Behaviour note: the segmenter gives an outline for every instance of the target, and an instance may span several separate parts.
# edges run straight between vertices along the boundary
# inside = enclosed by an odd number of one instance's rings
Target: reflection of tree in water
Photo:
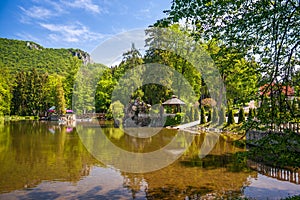
[[[79,181],[84,176],[89,175],[91,166],[99,162],[92,157],[82,144],[77,134],[74,130],[68,133],[66,127],[53,125],[54,123],[33,121],[35,122],[10,122],[5,125],[6,129],[1,129],[1,134],[8,136],[4,138],[0,137],[0,144],[6,143],[8,146],[0,152],[0,162],[2,167],[0,169],[1,178],[0,187],[0,191],[9,191],[23,188],[32,187],[38,184],[43,180],[62,180],[74,182]],[[54,128],[54,133],[49,131],[49,127]]]
[[[143,191],[147,192],[145,191],[147,190],[147,186],[142,174],[132,174],[124,172],[123,171],[122,175],[124,178],[123,182],[123,186],[128,189],[131,193],[132,195],[132,199],[135,199],[138,192]]]
[[[189,199],[212,198],[220,198],[218,197],[229,198],[238,197],[242,195],[240,190],[247,184],[247,178],[250,176],[255,177],[255,172],[250,171],[245,162],[237,160],[234,153],[243,150],[221,139],[216,145],[209,155],[202,159],[198,157],[199,150],[204,140],[204,134],[196,137],[189,149],[181,158],[170,165],[162,169],[156,171],[143,174],[138,174],[122,173],[124,180],[124,186],[132,191],[133,198],[140,191],[145,191],[147,199],[184,199],[188,197]]]
[[[176,131],[169,129],[162,129],[156,134],[150,137],[143,138],[135,137],[126,133],[126,130],[125,131],[121,129],[117,128],[111,129],[113,128],[103,128],[102,130],[110,141],[114,143],[114,144],[122,149],[133,152],[149,152],[157,150],[162,148],[168,144],[169,143],[170,143],[176,133]],[[132,128],[138,132],[148,131],[146,129],[138,128]],[[127,130],[132,131],[132,129],[127,129]]]

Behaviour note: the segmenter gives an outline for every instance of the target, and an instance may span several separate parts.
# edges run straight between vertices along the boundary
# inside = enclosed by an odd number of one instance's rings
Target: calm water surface
[[[195,135],[192,142],[187,151],[173,163],[156,171],[144,173],[131,173],[122,171],[116,166],[107,164],[106,160],[122,161],[127,159],[118,154],[114,154],[107,150],[107,140],[103,139],[95,141],[94,136],[98,134],[99,122],[79,123],[75,126],[63,126],[55,122],[22,121],[18,122],[8,122],[0,125],[0,199],[202,199],[245,197],[260,199],[278,199],[294,195],[300,195],[300,185],[286,181],[281,181],[263,175],[250,169],[245,161],[238,159],[235,153],[244,150],[225,141],[220,137],[217,143],[209,154],[203,158],[199,159],[199,149],[203,143],[206,134]],[[137,152],[141,153],[152,152],[166,146],[178,134],[177,130],[164,129],[150,138],[138,138],[127,134],[116,128],[101,126],[102,134],[118,147],[130,152]],[[87,143],[92,143],[99,151],[100,156],[106,162],[98,161],[88,150]],[[183,141],[179,141],[177,145],[186,148],[187,144]]]

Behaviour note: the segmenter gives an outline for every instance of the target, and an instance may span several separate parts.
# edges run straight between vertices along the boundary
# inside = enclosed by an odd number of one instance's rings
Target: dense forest
[[[142,74],[146,74],[156,80],[162,75],[163,71],[155,72],[155,65],[162,65],[167,66],[174,70],[187,81],[191,88],[195,98],[188,107],[192,106],[195,109],[199,109],[199,105],[206,103],[202,106],[211,107],[209,100],[211,96],[208,89],[207,82],[203,76],[202,72],[209,73],[198,69],[191,63],[182,56],[174,52],[163,49],[156,48],[157,41],[176,41],[174,37],[185,37],[190,32],[176,24],[170,26],[168,31],[163,34],[157,34],[156,28],[150,28],[146,30],[147,39],[145,55],[143,55],[136,49],[134,43],[129,51],[123,53],[123,58],[120,64],[116,66],[112,66],[103,71],[97,84],[95,95],[96,112],[111,113],[112,103],[117,102],[117,104],[121,103],[122,108],[128,104],[128,99],[120,97],[129,95],[131,100],[138,98],[146,104],[154,105],[158,105],[175,95],[186,102],[188,95],[184,95],[186,87],[181,87],[183,91],[175,91],[174,87],[177,81],[170,79],[174,73],[170,71],[164,74],[164,81],[150,84],[146,84],[147,78]],[[222,42],[214,40],[210,40],[197,43],[212,59],[220,73],[222,81],[226,87],[227,104],[230,106],[234,103],[244,104],[255,98],[257,94],[257,87],[260,75],[257,70],[258,66],[254,60],[248,60],[244,58],[244,53],[234,48],[227,48]],[[153,70],[146,71],[138,66],[153,64]],[[178,45],[179,50],[182,42],[180,38],[177,38],[178,43],[173,45]],[[89,88],[81,91],[91,91],[92,85]],[[129,87],[135,87],[135,91],[130,91]],[[116,99],[113,93],[117,93],[118,97]],[[192,56],[193,52],[185,56]],[[185,108],[194,112],[192,108]],[[117,90],[121,84],[122,88]],[[208,102],[203,100],[208,98]],[[90,107],[91,103],[85,107]],[[124,77],[128,76],[124,81]],[[85,82],[92,82],[90,80]]]
[[[249,58],[247,52],[237,46],[228,46],[221,40],[214,38],[198,40],[195,30],[190,30],[181,26],[177,23],[171,23],[167,26],[170,31],[158,36],[155,28],[148,28],[146,32],[147,38],[145,55],[143,55],[136,49],[134,43],[129,51],[123,53],[123,60],[117,66],[109,66],[93,63],[88,53],[78,49],[57,49],[45,48],[31,41],[22,41],[0,38],[0,115],[40,115],[54,105],[58,114],[64,113],[67,108],[72,109],[77,113],[95,112],[112,113],[112,104],[118,103],[122,109],[128,103],[128,99],[116,99],[113,93],[117,91],[119,96],[126,95],[132,100],[139,99],[146,104],[157,105],[170,98],[175,94],[184,100],[188,95],[184,96],[184,90],[180,91],[171,90],[176,81],[171,79],[171,71],[164,75],[164,83],[143,84],[143,76],[138,74],[146,73],[139,66],[154,63],[167,66],[174,70],[187,80],[193,91],[194,97],[192,107],[197,110],[202,106],[214,107],[214,100],[209,92],[208,83],[204,77],[206,72],[198,69],[182,55],[165,49],[159,49],[155,46],[158,41],[172,40],[178,42],[171,45],[182,45],[180,37],[184,38],[187,34],[190,38],[197,37],[193,40],[211,57],[226,88],[226,101],[221,107],[227,106],[227,112],[232,109],[234,105],[244,105],[252,99],[259,100],[259,87],[267,83],[261,73],[262,65],[256,62],[254,57]],[[135,74],[124,79],[125,74],[131,71]],[[160,26],[165,22],[160,20],[156,26]],[[137,87],[131,92],[129,87]],[[187,52],[186,58],[192,55]],[[124,87],[118,90],[119,85]],[[298,76],[293,76],[296,81]],[[192,108],[186,108],[194,112]]]
[[[59,113],[64,112],[65,108],[70,108],[72,104],[72,94],[74,81],[78,69],[83,65],[87,65],[91,64],[89,54],[79,49],[59,49],[45,48],[40,45],[30,41],[23,41],[0,38],[0,97],[0,114],[9,115],[39,115],[55,104]]]
[[[126,72],[140,65],[151,63],[155,63],[168,66],[175,70],[185,78],[191,86],[195,95],[195,105],[201,104],[201,100],[210,97],[205,81],[203,80],[201,72],[183,58],[175,53],[155,48],[155,42],[157,39],[153,29],[149,28],[147,31],[148,37],[147,50],[143,56],[132,43],[131,50],[123,53],[123,60],[119,65],[115,66],[106,67],[100,64],[95,64],[90,58],[89,54],[78,49],[57,49],[45,48],[33,42],[5,39],[0,39],[0,69],[2,75],[0,79],[1,94],[0,103],[0,115],[40,115],[52,106],[56,106],[57,113],[64,113],[66,108],[74,109],[76,113],[91,112],[111,112],[112,94],[116,86],[120,84],[119,81],[123,81],[122,84],[129,85],[139,81],[141,77],[132,77],[127,80],[120,80]],[[244,103],[250,100],[256,94],[258,77],[257,66],[255,62],[244,59],[243,54],[234,48],[227,48],[219,42],[215,40],[199,43],[205,49],[213,59],[220,72],[223,80],[227,88],[227,94],[228,102],[237,102]],[[161,84],[148,84],[136,89],[129,97],[133,99],[139,98],[144,102],[151,105],[159,104],[171,97],[175,92],[171,90],[173,82],[166,73],[166,83],[163,87]],[[169,28],[177,34],[187,34],[180,25],[173,25]],[[130,92],[123,89],[121,92],[126,93]],[[125,106],[126,102],[121,102]]]

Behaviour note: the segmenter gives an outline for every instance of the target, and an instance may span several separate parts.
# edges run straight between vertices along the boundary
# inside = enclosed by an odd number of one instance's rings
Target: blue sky
[[[33,41],[45,47],[58,48],[79,48],[90,53],[97,45],[116,34],[138,28],[145,28],[165,16],[163,10],[169,9],[171,5],[171,0],[150,0],[148,1],[136,0],[47,0],[0,0],[0,37],[5,38],[25,40]]]

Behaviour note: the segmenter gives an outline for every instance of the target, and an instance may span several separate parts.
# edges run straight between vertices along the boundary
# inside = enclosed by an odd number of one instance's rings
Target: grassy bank
[[[0,116],[0,120],[1,122],[6,121],[13,121],[28,120],[37,120],[40,118],[37,116],[18,116],[14,115],[12,116]]]

